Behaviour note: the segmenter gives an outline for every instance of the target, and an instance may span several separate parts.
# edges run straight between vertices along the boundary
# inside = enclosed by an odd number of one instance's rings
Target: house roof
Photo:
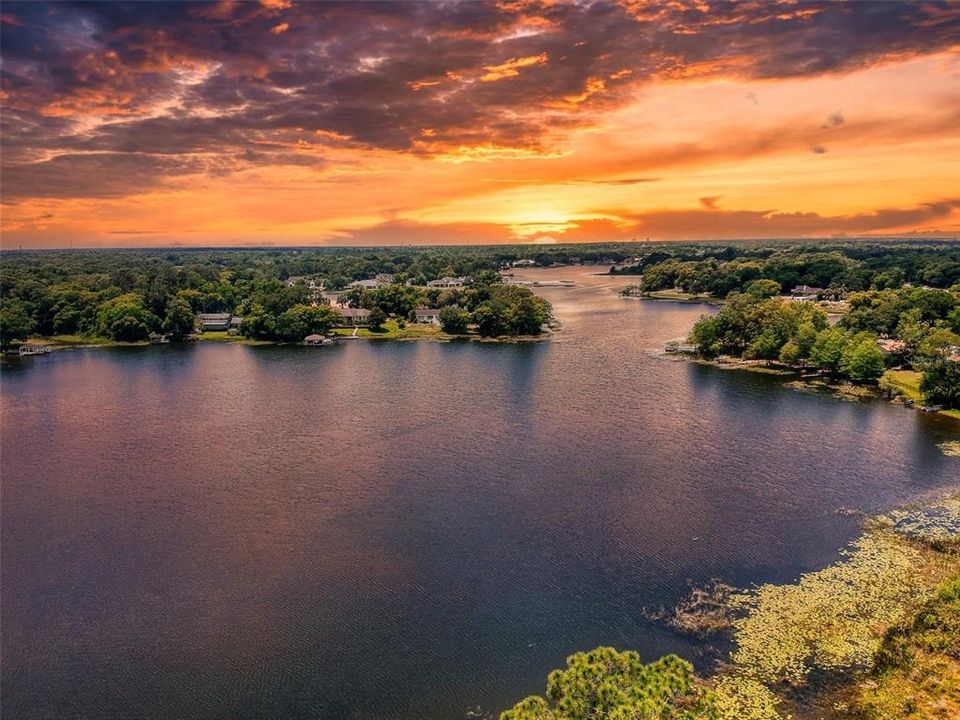
[[[322,341],[325,337],[322,335],[316,334],[312,334],[305,337],[304,340],[309,342],[313,342]]]
[[[794,294],[813,294],[818,293],[823,291],[823,289],[818,287],[811,286],[805,285],[801,285],[793,288],[791,292]]]
[[[415,310],[415,314],[420,315],[439,315],[440,310],[436,308],[421,307],[417,307]]]
[[[197,316],[201,323],[226,323],[230,321],[231,317],[231,313],[202,313]]]
[[[906,349],[906,345],[903,341],[891,339],[878,339],[877,344],[880,350],[885,353],[894,353],[901,352]]]
[[[344,317],[366,317],[370,315],[371,311],[366,309],[358,308],[342,308],[340,311]]]

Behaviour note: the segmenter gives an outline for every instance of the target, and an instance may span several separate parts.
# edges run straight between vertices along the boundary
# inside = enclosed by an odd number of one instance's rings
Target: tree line
[[[672,251],[659,249],[645,254],[635,263],[612,269],[613,273],[642,275],[637,286],[641,292],[676,289],[693,294],[708,294],[722,299],[734,292],[744,292],[755,281],[762,279],[774,282],[783,294],[796,286],[805,285],[822,289],[825,298],[839,298],[855,291],[896,289],[909,284],[946,289],[960,282],[960,247],[955,243],[861,243],[827,245],[795,243],[786,247],[731,246],[722,248],[684,247]]]
[[[923,373],[921,389],[928,402],[951,408],[960,406],[960,363],[956,358],[960,344],[960,285],[948,290],[918,287],[907,287],[853,293],[848,299],[850,309],[835,326],[830,326],[826,313],[813,303],[785,300],[757,290],[755,283],[744,293],[733,293],[717,314],[702,316],[693,327],[689,339],[703,356],[712,358],[723,355],[778,362],[797,368],[816,368],[830,377],[864,383],[875,383],[888,367],[910,367]],[[888,341],[885,353],[877,342],[882,339]]]
[[[32,336],[73,335],[134,342],[160,332],[179,339],[193,332],[196,314],[223,312],[246,318],[240,332],[250,337],[286,341],[302,339],[305,335],[325,332],[344,321],[337,309],[323,306],[323,299],[303,282],[287,282],[300,275],[318,279],[327,290],[344,290],[351,282],[389,274],[393,282],[375,290],[346,288],[344,300],[350,306],[371,309],[371,324],[378,325],[391,316],[405,323],[419,304],[443,308],[441,320],[446,331],[461,335],[473,324],[480,335],[536,334],[551,317],[550,305],[524,288],[501,285],[497,268],[518,256],[508,249],[448,248],[403,249],[399,251],[300,249],[248,251],[60,251],[5,254],[0,269],[0,344],[5,349]],[[473,278],[468,287],[445,290],[424,287],[427,281],[450,275]]]

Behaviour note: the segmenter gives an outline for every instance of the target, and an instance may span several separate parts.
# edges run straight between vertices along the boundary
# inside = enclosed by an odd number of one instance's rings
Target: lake
[[[546,674],[572,652],[603,644],[637,649],[647,661],[674,651],[705,667],[712,648],[645,618],[644,609],[672,605],[695,585],[716,578],[738,585],[788,580],[836,560],[843,545],[858,535],[859,520],[844,509],[876,511],[956,484],[958,463],[935,446],[957,433],[948,420],[881,403],[856,403],[789,390],[779,378],[664,359],[658,355],[664,341],[684,335],[706,306],[619,299],[616,290],[628,281],[570,268],[528,273],[531,277],[576,279],[578,287],[542,289],[565,326],[549,343],[517,344],[346,341],[333,348],[253,347],[207,343],[137,348],[73,350],[9,363],[2,368],[2,702],[5,718],[320,718],[326,720],[408,720],[489,717],[545,685]]]

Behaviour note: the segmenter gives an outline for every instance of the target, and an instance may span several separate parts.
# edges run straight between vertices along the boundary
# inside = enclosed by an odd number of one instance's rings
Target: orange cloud
[[[538,55],[511,59],[498,65],[489,65],[483,67],[487,72],[479,78],[483,82],[493,82],[518,76],[520,73],[520,69],[531,66],[545,64],[549,61],[546,53],[542,53]]]

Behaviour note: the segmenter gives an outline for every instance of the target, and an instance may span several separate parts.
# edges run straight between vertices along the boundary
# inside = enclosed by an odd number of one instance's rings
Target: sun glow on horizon
[[[927,233],[957,235],[960,229],[960,104],[959,19],[928,6],[922,13],[907,4],[811,5],[805,15],[787,3],[773,14],[745,7],[689,15],[664,6],[597,4],[589,23],[577,5],[530,9],[474,4],[474,12],[489,13],[500,29],[491,38],[431,5],[415,21],[407,6],[388,16],[366,3],[323,5],[348,34],[376,16],[366,47],[321,68],[317,49],[333,42],[316,5],[208,7],[148,20],[100,13],[97,6],[74,9],[10,2],[3,23],[2,245],[25,247],[249,243],[356,244],[619,240],[637,236],[667,239]],[[796,58],[844,30],[862,8],[886,18],[873,47],[851,48],[830,68]],[[212,48],[202,40],[210,28],[263,45],[259,55]],[[397,47],[394,37],[431,38],[430,56]],[[88,81],[48,80],[60,62],[75,65]],[[701,43],[694,57],[679,38],[695,30]],[[726,37],[737,22],[741,49],[731,54]],[[41,48],[47,36],[65,39],[39,54],[24,41]],[[76,36],[78,23],[101,34]]]

